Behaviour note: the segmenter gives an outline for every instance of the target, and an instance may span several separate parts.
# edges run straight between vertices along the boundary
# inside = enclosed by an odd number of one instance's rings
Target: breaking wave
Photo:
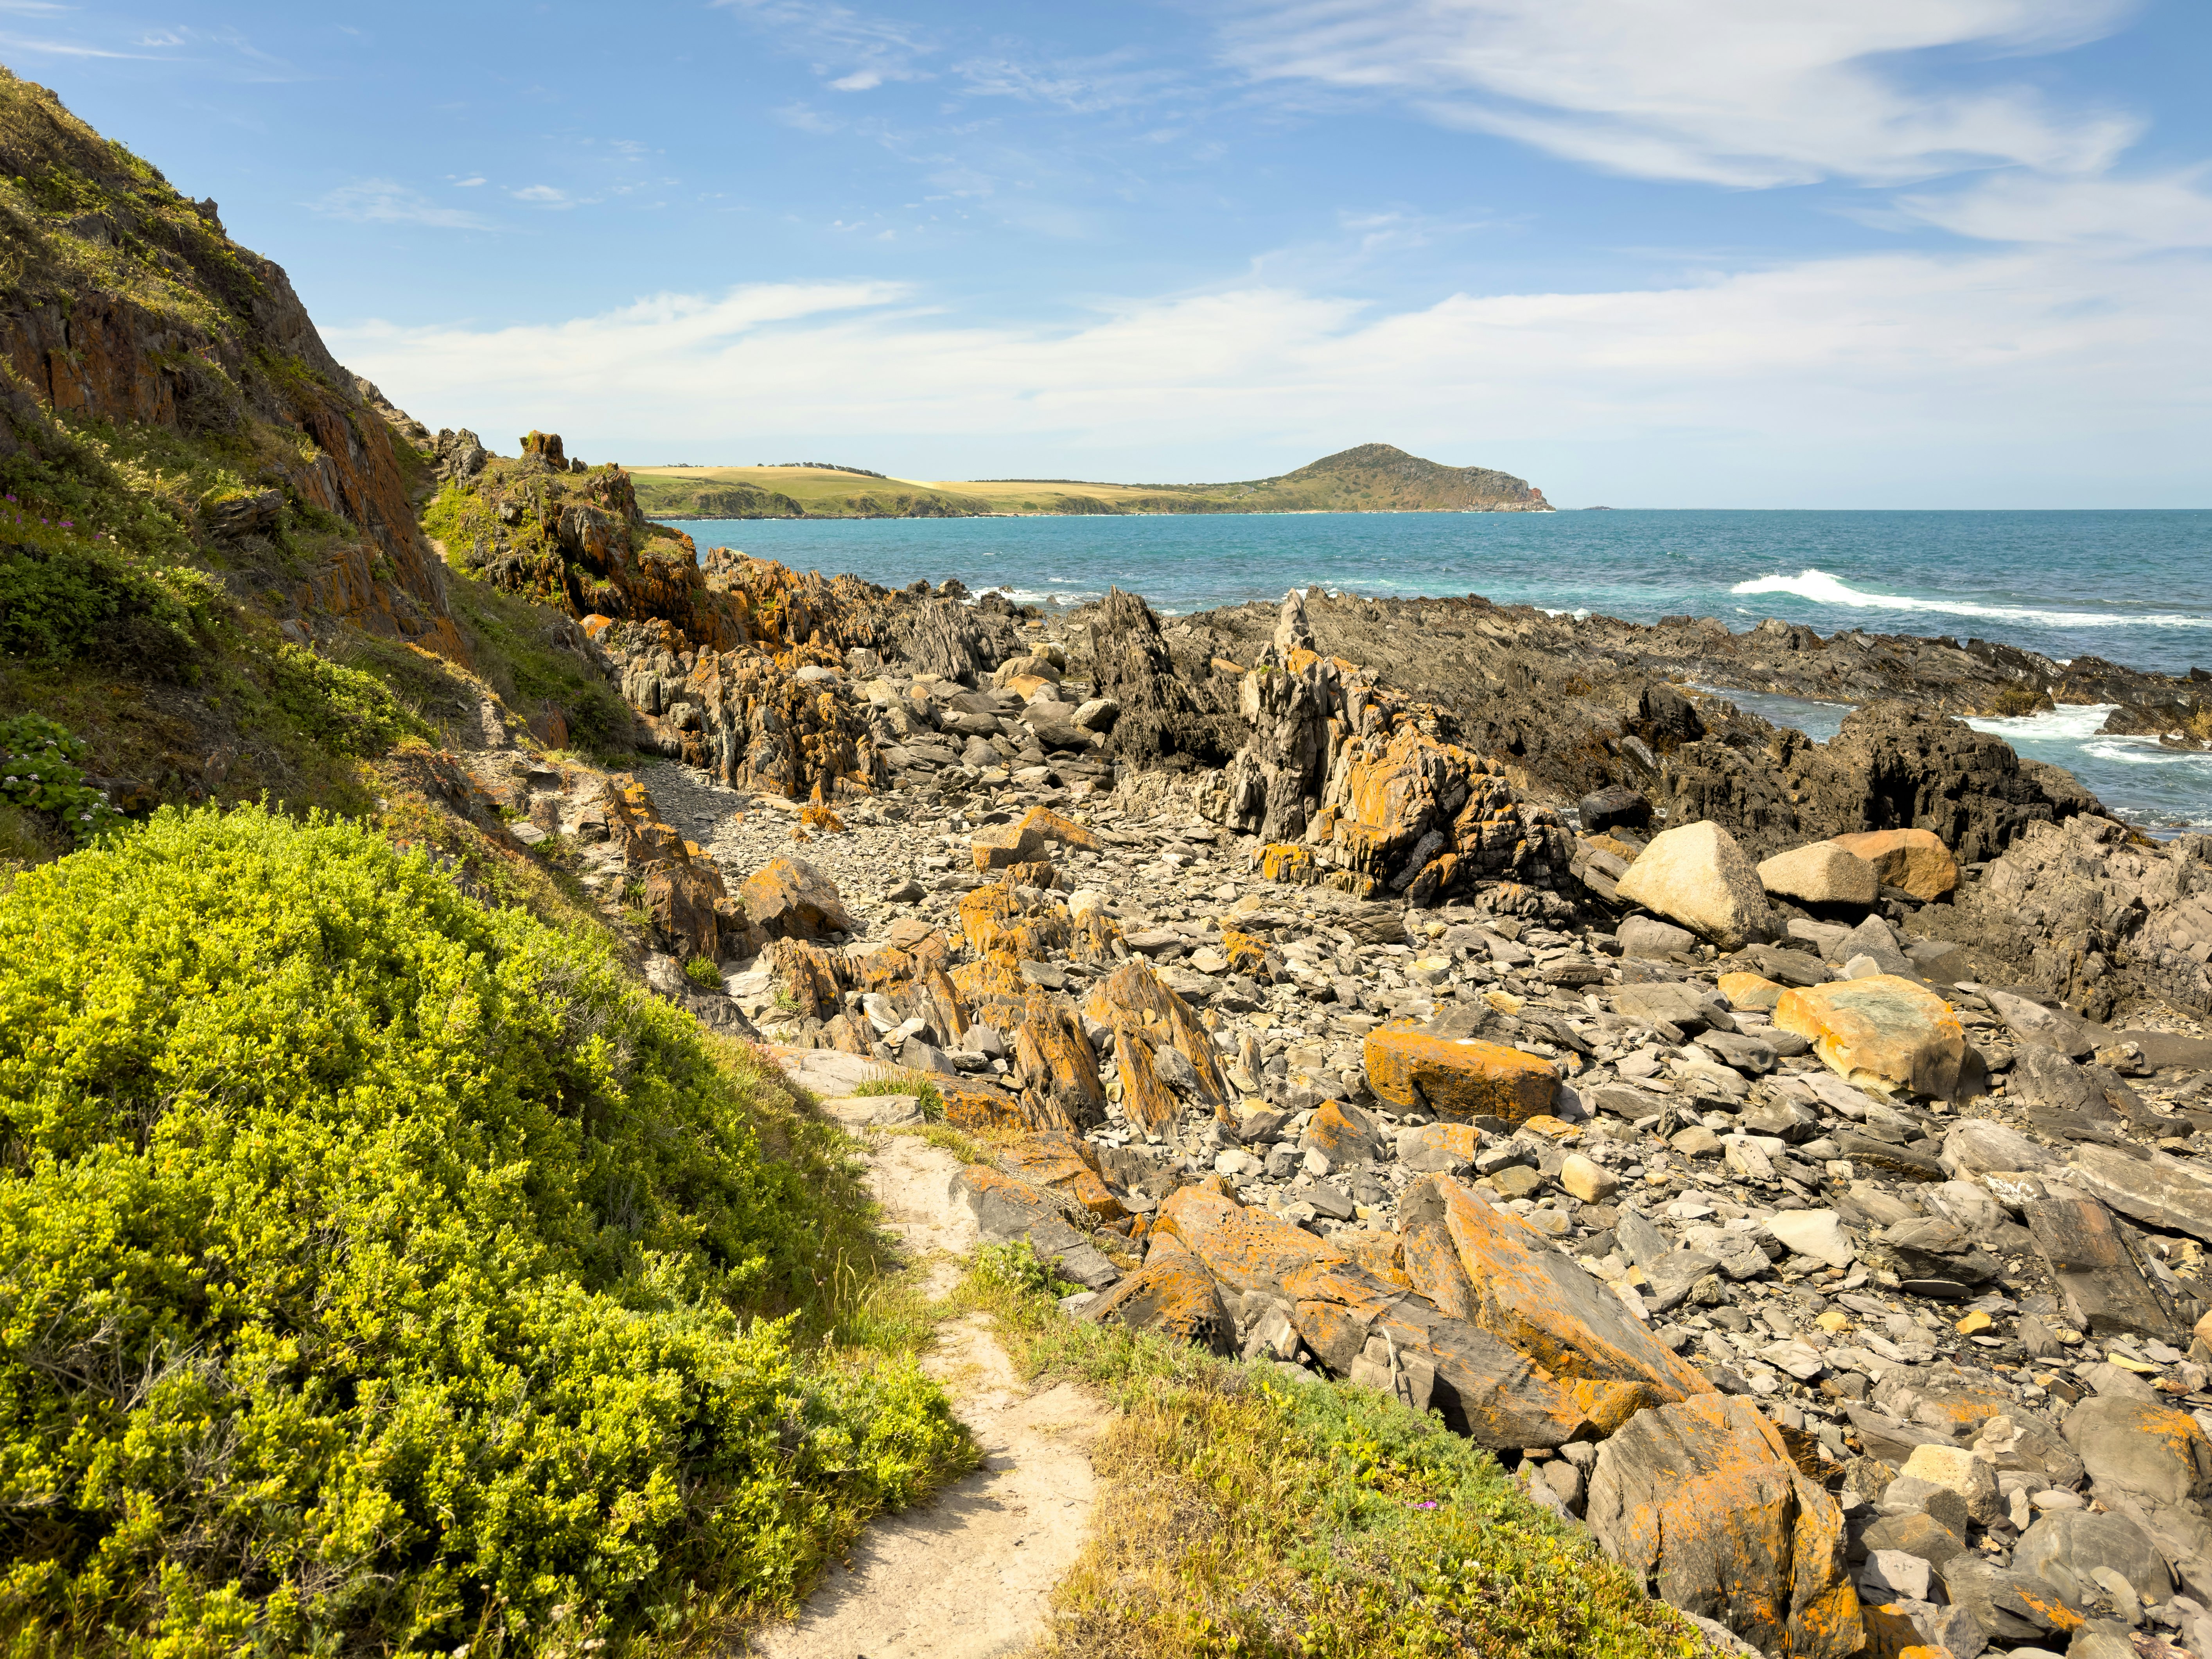
[[[2052,611],[2027,606],[1991,605],[1967,600],[1938,599],[1871,592],[1854,588],[1828,573],[1808,568],[1795,576],[1774,574],[1737,583],[1729,591],[1737,595],[1785,593],[1815,603],[1851,608],[1944,614],[2040,626],[2081,628],[2138,626],[2172,628],[2212,628],[2212,617],[2179,613],[2136,614]]]

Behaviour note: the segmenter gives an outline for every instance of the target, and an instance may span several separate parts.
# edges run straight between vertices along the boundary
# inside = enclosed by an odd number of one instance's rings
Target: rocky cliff
[[[173,431],[224,463],[189,507],[200,530],[224,543],[275,528],[286,511],[341,516],[356,533],[332,537],[278,574],[294,611],[309,609],[459,658],[465,653],[448,611],[442,570],[417,526],[403,461],[389,427],[351,375],[332,359],[281,267],[232,241],[212,201],[189,201],[153,167],[89,130],[46,90],[0,70],[0,220],[5,220],[8,260],[0,278],[0,364],[4,364],[9,421],[0,427],[0,453],[14,458],[19,482],[40,462],[68,473],[68,434],[89,426]],[[115,535],[125,527],[94,520],[82,527]]]

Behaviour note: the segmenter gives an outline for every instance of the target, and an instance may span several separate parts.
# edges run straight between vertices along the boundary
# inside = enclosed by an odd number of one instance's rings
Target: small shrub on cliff
[[[768,1111],[755,1073],[710,1050],[690,1018],[627,986],[601,944],[468,901],[428,865],[356,827],[242,811],[173,813],[18,878],[0,899],[0,1641],[11,1652],[501,1652],[675,1626],[690,1600],[783,1603],[870,1511],[908,1500],[968,1455],[939,1393],[908,1364],[809,1363],[792,1322],[818,1298],[823,1239],[855,1236],[830,1206],[842,1176],[796,1121]]]
[[[87,782],[80,764],[87,757],[88,746],[59,724],[39,715],[27,714],[0,720],[0,799],[20,810],[38,814],[82,845],[123,821],[102,793]]]
[[[35,665],[56,665],[94,657],[137,678],[188,678],[220,594],[212,581],[193,570],[134,559],[107,544],[91,543],[58,527],[0,525],[0,656]]]
[[[709,957],[702,955],[691,957],[684,965],[684,975],[690,983],[704,990],[714,991],[722,989],[723,979],[718,964]]]

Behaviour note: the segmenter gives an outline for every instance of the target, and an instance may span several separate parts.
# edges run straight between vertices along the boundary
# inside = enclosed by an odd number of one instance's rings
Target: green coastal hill
[[[1490,468],[1450,466],[1413,455],[1388,444],[1370,443],[1347,449],[1277,477],[1223,483],[1128,484],[1057,479],[1016,479],[923,483],[817,466],[633,468],[640,505],[654,519],[1004,516],[1205,513],[1552,511],[1541,491],[1522,478]]]

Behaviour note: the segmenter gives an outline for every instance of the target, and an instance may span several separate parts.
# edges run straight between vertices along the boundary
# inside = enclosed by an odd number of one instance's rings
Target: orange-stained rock
[[[1116,961],[1115,945],[1124,939],[1119,924],[1098,908],[1089,908],[1073,918],[1067,950],[1071,961],[1089,963],[1104,963]]]
[[[1610,1554],[1668,1603],[1724,1625],[1765,1653],[1795,1659],[1844,1659],[1861,1651],[1867,1636],[1845,1559],[1843,1516],[1826,1492],[1797,1470],[1778,1428],[1749,1401],[1708,1393],[1637,1414],[1601,1447],[1589,1483],[1585,1522]]]
[[[1006,866],[1000,878],[1010,886],[1018,888],[1025,886],[1045,890],[1057,889],[1061,885],[1057,869],[1048,860],[1040,860]]]
[[[1219,948],[1229,960],[1229,972],[1247,975],[1261,983],[1273,983],[1279,962],[1272,957],[1264,941],[1247,933],[1232,929],[1224,929],[1220,937]]]
[[[1039,1187],[1053,1190],[1073,1200],[1100,1221],[1117,1220],[1129,1213],[1107,1187],[1088,1145],[1079,1135],[1065,1130],[1046,1130],[1030,1134],[1000,1153],[1001,1164],[1012,1173]]]
[[[1077,821],[1057,813],[1041,805],[1030,808],[1018,823],[1018,828],[1034,832],[1041,840],[1077,850],[1097,851],[1102,847],[1096,835],[1087,827]]]
[[[1318,877],[1312,849],[1293,843],[1278,842],[1267,845],[1260,857],[1260,872],[1262,879],[1269,882],[1304,885],[1313,885]]]
[[[1181,1107],[1176,1097],[1159,1079],[1153,1059],[1152,1043],[1145,1033],[1126,1024],[1115,1030],[1115,1050],[1125,1118],[1133,1129],[1149,1138],[1171,1139]]]
[[[1397,1233],[1364,1227],[1340,1230],[1331,1241],[1349,1255],[1353,1263],[1387,1285],[1407,1290],[1413,1288],[1405,1269],[1402,1241]]]
[[[1162,981],[1146,961],[1133,958],[1093,988],[1084,1001],[1083,1011],[1092,1019],[1113,1028],[1129,1024],[1152,1036],[1155,1050],[1164,1044],[1174,1047],[1197,1073],[1201,1096],[1207,1103],[1219,1108],[1232,1097],[1209,1035],[1187,1003]]]
[[[1832,843],[1872,865],[1881,883],[1911,893],[1925,902],[1955,890],[1960,874],[1955,859],[1939,836],[1926,829],[1904,829],[1850,834],[1835,837]]]
[[[1383,1141],[1382,1126],[1358,1106],[1328,1099],[1316,1112],[1301,1141],[1302,1147],[1320,1150],[1335,1164],[1375,1158]]]
[[[970,1079],[956,1083],[943,1078],[933,1079],[945,1107],[945,1121],[952,1127],[971,1130],[1025,1127],[1018,1098],[998,1086]]]
[[[1752,1011],[1770,1012],[1776,1007],[1785,988],[1753,972],[1735,972],[1722,975],[1717,982],[1719,991],[1733,1009]]]
[[[1097,1057],[1079,1023],[1040,993],[1033,993],[1025,1002],[1024,1019],[1014,1034],[1014,1073],[1022,1085],[1025,1110],[1042,1124],[1080,1130],[1092,1128],[1105,1121],[1105,1093],[1099,1079]]]
[[[1221,1299],[1218,1285],[1196,1257],[1176,1238],[1165,1233],[1152,1236],[1143,1267],[1117,1285],[1088,1311],[1087,1316],[1101,1322],[1151,1330],[1227,1355],[1234,1352],[1235,1325]]]
[[[986,826],[973,836],[971,845],[974,867],[978,872],[996,871],[1038,858],[1044,843],[1042,836],[1023,823]]]
[[[963,935],[970,950],[980,957],[995,951],[1008,951],[1018,960],[1043,960],[1055,951],[1066,949],[1071,939],[1071,923],[1065,907],[1049,901],[1024,901],[1015,886],[1001,882],[977,888],[963,896],[958,903]]]
[[[1154,1231],[1180,1239],[1224,1288],[1238,1291],[1263,1291],[1291,1301],[1300,1339],[1329,1370],[1344,1376],[1378,1334],[1406,1361],[1416,1409],[1438,1411],[1450,1427],[1490,1448],[1552,1447],[1597,1434],[1651,1401],[1644,1384],[1562,1382],[1482,1329],[1447,1315],[1425,1298],[1362,1267],[1344,1251],[1258,1208],[1246,1208],[1199,1187],[1185,1187],[1172,1194],[1158,1212]]]
[[[645,877],[643,902],[658,932],[680,962],[702,957],[713,963],[721,959],[720,921],[716,906],[727,898],[719,871],[708,861],[687,859],[682,861],[665,860],[652,866]]]
[[[1425,1110],[1435,1116],[1464,1121],[1486,1114],[1513,1123],[1550,1111],[1558,1097],[1558,1082],[1548,1061],[1521,1051],[1480,1041],[1438,1037],[1406,1023],[1379,1028],[1368,1035],[1362,1048],[1367,1080],[1378,1097],[1397,1107]]]
[[[1950,1006],[1933,992],[1901,976],[1886,974],[1785,990],[1777,1001],[1772,1020],[1777,1028],[1809,1038],[1820,1059],[1849,1082],[1887,1092],[1903,1088],[1923,1096],[1961,1101],[1980,1092],[1986,1073],[1980,1054],[1966,1042],[1962,1026]]]
[[[857,933],[857,925],[845,908],[836,884],[814,866],[797,858],[778,858],[772,860],[742,884],[738,896],[747,916],[769,937],[817,939],[830,933]]]
[[[1401,1165],[1416,1173],[1437,1173],[1469,1164],[1480,1149],[1480,1133],[1471,1125],[1443,1122],[1428,1124],[1401,1133],[1397,1144]]]
[[[769,969],[775,984],[789,999],[794,1012],[803,1017],[826,1020],[840,1010],[843,992],[853,988],[850,961],[841,952],[799,939],[781,939],[772,941],[763,953],[763,964]]]
[[[1600,1382],[1645,1383],[1667,1402],[1711,1391],[1706,1379],[1661,1344],[1611,1290],[1512,1215],[1492,1207],[1462,1182],[1438,1175],[1415,1182],[1400,1197],[1399,1215],[1408,1279],[1443,1310],[1482,1327],[1556,1376]]]

